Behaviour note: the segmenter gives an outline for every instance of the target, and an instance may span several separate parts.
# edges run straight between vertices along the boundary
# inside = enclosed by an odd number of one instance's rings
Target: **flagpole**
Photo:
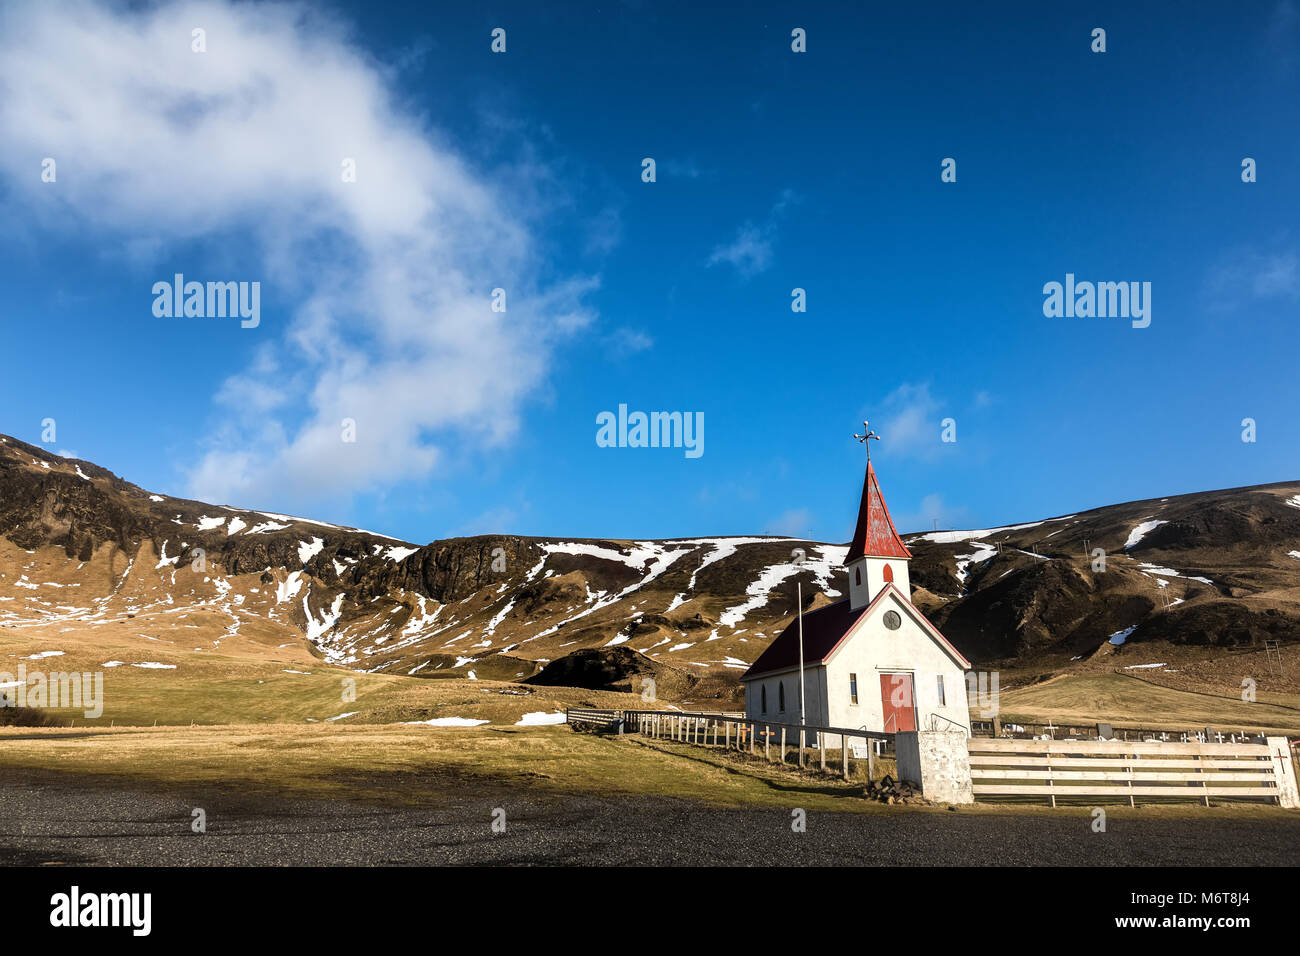
[[[797,583],[799,654],[799,662],[801,727],[806,725],[806,710],[804,676],[804,649],[803,638],[801,581]]]

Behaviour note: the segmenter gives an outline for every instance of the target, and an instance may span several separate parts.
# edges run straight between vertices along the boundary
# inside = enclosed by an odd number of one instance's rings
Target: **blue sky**
[[[1036,519],[1118,501],[1299,478],[1300,127],[1300,5],[1289,1],[1134,9],[1128,4],[940,6],[864,11],[860,4],[788,5],[606,4],[323,5],[52,6],[15,4],[0,14],[0,200],[7,370],[0,384],[1,431],[39,442],[42,418],[57,421],[56,449],[95,461],[152,490],[355,525],[415,541],[482,532],[625,538],[776,532],[843,542],[852,530],[864,456],[850,436],[867,417],[883,437],[872,453],[899,529],[985,526]],[[153,316],[151,287],[179,272],[192,279],[261,281],[261,323]],[[1081,280],[1151,282],[1151,320],[1044,317],[1042,286],[1069,273]],[[618,409],[704,413],[704,452],[596,446],[596,415]],[[340,159],[357,158],[358,183],[340,183]],[[494,287],[508,290],[505,315],[487,307]],[[792,28],[807,30],[807,53],[790,51]],[[339,440],[341,418],[357,421],[357,442]],[[807,313],[790,311],[793,288],[807,289]],[[1242,158],[1257,160],[1258,182],[1242,183]],[[944,157],[957,160],[957,182],[939,181]],[[42,158],[57,159],[57,181],[41,182]],[[641,182],[642,158],[656,159],[657,182]],[[1106,53],[1090,51],[1093,27],[1106,29]],[[490,52],[493,28],[506,29],[506,53]],[[941,442],[942,419],[955,419],[957,441]],[[1257,441],[1242,442],[1242,419],[1257,421]],[[192,50],[192,28],[205,29],[206,52]]]

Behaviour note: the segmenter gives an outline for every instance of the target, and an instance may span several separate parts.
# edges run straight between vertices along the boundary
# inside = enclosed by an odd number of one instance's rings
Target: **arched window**
[[[890,564],[886,563],[883,570],[883,580],[887,583],[892,583],[894,580],[894,575]]]
[[[779,702],[779,711],[784,712],[786,707],[785,700],[784,684],[783,681],[778,684]]]
[[[765,685],[761,685],[761,713],[766,714],[767,712],[767,694]]]
[[[855,570],[855,585],[861,585],[862,581],[861,574],[861,565],[858,565]]]

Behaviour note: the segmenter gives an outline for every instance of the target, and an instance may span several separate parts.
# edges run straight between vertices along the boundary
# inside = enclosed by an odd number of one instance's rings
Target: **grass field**
[[[277,725],[126,729],[0,728],[0,775],[11,768],[55,773],[79,784],[112,788],[133,787],[198,799],[213,790],[253,798],[334,798],[394,806],[437,806],[476,792],[499,794],[504,789],[537,796],[572,793],[668,797],[717,806],[790,808],[861,813],[947,813],[942,807],[888,806],[863,799],[861,777],[852,782],[685,744],[575,733],[568,727],[431,728],[395,726]],[[1114,807],[1115,814],[1156,817],[1196,813],[1248,818],[1277,812],[1275,808],[1254,804],[1207,809],[1190,805]],[[962,813],[1007,813],[1007,806],[964,807]],[[1017,806],[1015,813],[1052,813],[1044,806]],[[893,769],[885,760],[877,775]]]
[[[1190,691],[1161,686],[1126,674],[1106,673],[1088,675],[1064,676],[1030,686],[1000,692],[1000,716],[1003,721],[1093,723],[1100,721],[1146,727],[1185,730],[1213,726],[1224,730],[1277,731],[1293,736],[1300,735],[1300,696],[1262,693],[1256,702],[1243,702],[1240,697]]]
[[[225,641],[219,649],[182,648],[174,641],[147,640],[122,628],[106,628],[94,632],[70,631],[33,636],[30,632],[0,631],[0,670],[15,675],[20,664],[32,672],[97,672],[103,674],[103,713],[87,719],[84,708],[43,707],[61,723],[79,728],[89,726],[215,725],[325,722],[340,718],[350,722],[395,723],[452,717],[512,724],[528,713],[553,713],[569,705],[614,708],[645,706],[638,696],[570,688],[529,687],[506,681],[455,679],[430,680],[399,675],[368,674],[323,664],[300,645],[277,646],[251,641]],[[35,657],[47,648],[57,649],[59,656]]]
[[[0,767],[53,772],[92,786],[136,786],[186,794],[209,790],[303,797],[334,797],[401,805],[432,805],[468,788],[532,792],[663,796],[719,805],[849,810],[865,814],[901,811],[862,799],[862,785],[673,742],[581,735],[563,726],[515,726],[527,714],[552,714],[571,706],[642,709],[649,705],[637,696],[571,688],[529,687],[512,682],[361,673],[323,664],[301,644],[254,632],[215,638],[202,617],[176,618],[169,630],[122,621],[90,631],[71,628],[0,630],[0,670],[90,671],[104,674],[104,714],[93,721],[75,709],[51,709],[60,727],[0,729]],[[1162,686],[1122,673],[1069,675],[1001,692],[1003,720],[1131,724],[1149,727],[1283,730],[1300,736],[1300,699],[1283,694],[1262,695],[1259,703],[1245,703],[1222,688],[1215,694]],[[1259,806],[1209,810],[1190,807],[1137,809],[1136,813],[1270,812]],[[435,717],[489,721],[478,727],[431,727],[410,724]],[[1045,807],[1021,807],[1015,812],[1052,812]],[[962,812],[1009,812],[981,807]]]
[[[0,728],[0,767],[53,771],[115,785],[131,784],[172,792],[224,788],[250,794],[347,798],[405,805],[434,803],[475,782],[539,791],[669,796],[733,806],[788,806],[795,793],[811,808],[870,810],[874,805],[860,799],[863,780],[847,783],[829,776],[814,778],[757,761],[729,762],[724,756],[692,748],[574,732],[567,726],[447,728],[392,726],[279,726],[252,726],[75,730]]]

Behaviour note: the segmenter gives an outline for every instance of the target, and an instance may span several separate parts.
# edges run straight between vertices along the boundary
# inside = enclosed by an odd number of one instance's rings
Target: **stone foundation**
[[[897,733],[895,739],[898,779],[919,786],[925,799],[936,803],[969,804],[974,802],[966,733],[962,731],[921,731]]]

